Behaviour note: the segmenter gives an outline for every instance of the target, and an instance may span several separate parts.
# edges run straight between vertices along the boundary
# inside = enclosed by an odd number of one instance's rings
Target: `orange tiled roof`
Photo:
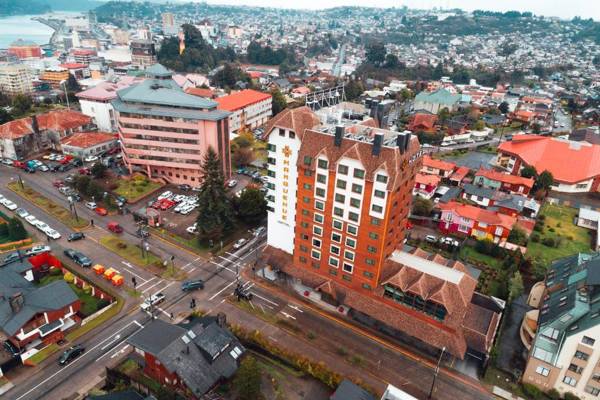
[[[451,180],[456,180],[461,181],[467,176],[470,171],[471,170],[467,167],[465,166],[461,166],[457,168],[457,169],[450,177]]]
[[[211,98],[213,97],[214,93],[211,89],[205,88],[201,88],[191,87],[186,89],[185,88],[185,92],[192,95],[200,97]]]
[[[532,188],[534,183],[534,179],[530,178],[526,178],[519,176],[496,171],[494,170],[489,170],[482,168],[477,171],[476,176],[482,176],[488,179],[514,185],[522,185],[526,187]]]
[[[249,89],[246,89],[232,94],[215,99],[219,104],[218,109],[230,111],[235,111],[256,103],[263,101],[272,97],[270,93],[265,93]]]
[[[116,139],[114,135],[109,133],[99,132],[79,132],[67,137],[61,139],[62,145],[66,145],[81,148],[86,148],[94,146],[100,144],[108,142],[115,141]]]
[[[36,116],[40,131],[51,130],[61,132],[70,129],[75,129],[90,124],[91,118],[79,112],[66,110],[56,110],[44,114],[40,114]],[[28,117],[11,121],[4,124],[0,125],[0,138],[7,139],[15,139],[33,133],[32,122],[32,118]]]
[[[416,113],[413,118],[409,125],[409,130],[414,130],[420,126],[422,126],[428,130],[433,128],[438,119],[437,115],[433,114],[421,113]]]
[[[498,151],[519,157],[525,164],[535,167],[536,171],[541,172],[545,170],[549,171],[558,182],[577,183],[600,175],[600,145],[595,145],[582,142],[576,142],[547,137],[532,135],[519,135],[513,137],[512,141],[502,143],[499,147]]]
[[[423,166],[425,166],[438,169],[445,171],[453,170],[456,168],[456,164],[453,163],[431,158],[428,154],[423,157]]]
[[[278,127],[291,130],[302,140],[305,130],[313,128],[321,124],[319,119],[307,106],[304,106],[292,109],[287,109],[281,112],[268,121],[265,130],[265,134],[269,135],[274,127]]]
[[[451,202],[439,204],[438,207],[442,210],[450,210],[454,213],[466,219],[474,220],[474,221],[486,223],[490,225],[498,225],[506,228],[511,229],[517,221],[515,217],[479,208],[471,205],[450,201]]]
[[[430,186],[438,186],[441,180],[442,179],[438,176],[429,174],[416,173],[415,183],[417,183],[422,184]]]

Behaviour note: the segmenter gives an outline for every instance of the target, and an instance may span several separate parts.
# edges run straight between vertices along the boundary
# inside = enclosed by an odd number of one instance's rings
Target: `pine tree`
[[[233,380],[233,384],[240,400],[251,400],[260,398],[261,388],[261,370],[260,366],[255,358],[248,355],[242,362]]]
[[[220,240],[233,228],[233,210],[229,199],[226,194],[223,174],[221,168],[221,162],[213,148],[209,148],[205,155],[201,169],[203,175],[203,179],[198,196],[199,203],[197,223],[198,221],[198,231],[200,240]]]
[[[9,220],[8,229],[8,234],[11,240],[17,241],[27,238],[27,232],[24,227],[21,221],[15,217]]]
[[[240,219],[245,222],[252,225],[258,223],[266,216],[267,204],[263,194],[256,188],[247,188],[241,195],[239,201],[239,207],[238,214]]]

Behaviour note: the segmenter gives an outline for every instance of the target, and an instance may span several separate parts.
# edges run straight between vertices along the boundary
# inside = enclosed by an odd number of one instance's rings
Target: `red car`
[[[14,160],[13,163],[13,167],[24,169],[28,166],[24,163],[24,162],[16,160]]]
[[[78,171],[79,174],[84,175],[91,175],[91,171],[87,168],[80,168]]]
[[[160,208],[162,210],[167,210],[171,208],[177,204],[175,201],[168,199],[164,199],[161,201]]]
[[[108,230],[109,230],[114,233],[121,233],[123,232],[123,228],[116,222],[109,222],[107,226]]]
[[[57,180],[53,182],[53,186],[57,188],[59,188],[63,186],[64,186],[64,181],[60,180]]]
[[[106,216],[108,213],[106,209],[99,207],[98,207],[94,210],[98,215],[102,216]]]
[[[154,202],[151,206],[151,207],[155,209],[159,209],[161,206],[161,201],[158,200]]]

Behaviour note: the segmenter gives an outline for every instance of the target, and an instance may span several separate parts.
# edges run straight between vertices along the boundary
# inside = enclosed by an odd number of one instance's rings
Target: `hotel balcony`
[[[520,329],[520,337],[523,344],[529,352],[531,349],[531,347],[536,334],[537,328],[537,323],[539,315],[539,310],[535,309],[527,312],[524,317]]]

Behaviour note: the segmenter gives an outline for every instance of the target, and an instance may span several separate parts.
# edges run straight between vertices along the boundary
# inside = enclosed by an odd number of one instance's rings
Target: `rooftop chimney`
[[[221,312],[220,311],[217,315],[217,325],[221,327],[222,328],[226,328],[226,314]]]
[[[342,146],[341,145],[343,136],[344,136],[345,130],[344,126],[338,125],[337,127],[336,125],[335,132],[334,145],[338,147]]]
[[[24,298],[22,293],[18,292],[13,295],[9,298],[9,302],[11,309],[14,314],[16,314],[22,310],[24,303]]]
[[[398,147],[401,154],[404,154],[406,146],[407,138],[406,134],[402,133],[399,133],[396,138],[396,144]]]
[[[383,133],[378,132],[376,133],[375,134],[374,139],[372,147],[372,155],[377,156],[380,154],[384,136]]]
[[[411,134],[410,132],[406,132],[405,136],[406,138],[404,145],[404,150],[406,151],[408,149],[410,142],[411,138]]]
[[[33,131],[36,135],[40,133],[38,121],[36,115],[32,115],[31,118],[32,122],[31,123],[32,129]]]

